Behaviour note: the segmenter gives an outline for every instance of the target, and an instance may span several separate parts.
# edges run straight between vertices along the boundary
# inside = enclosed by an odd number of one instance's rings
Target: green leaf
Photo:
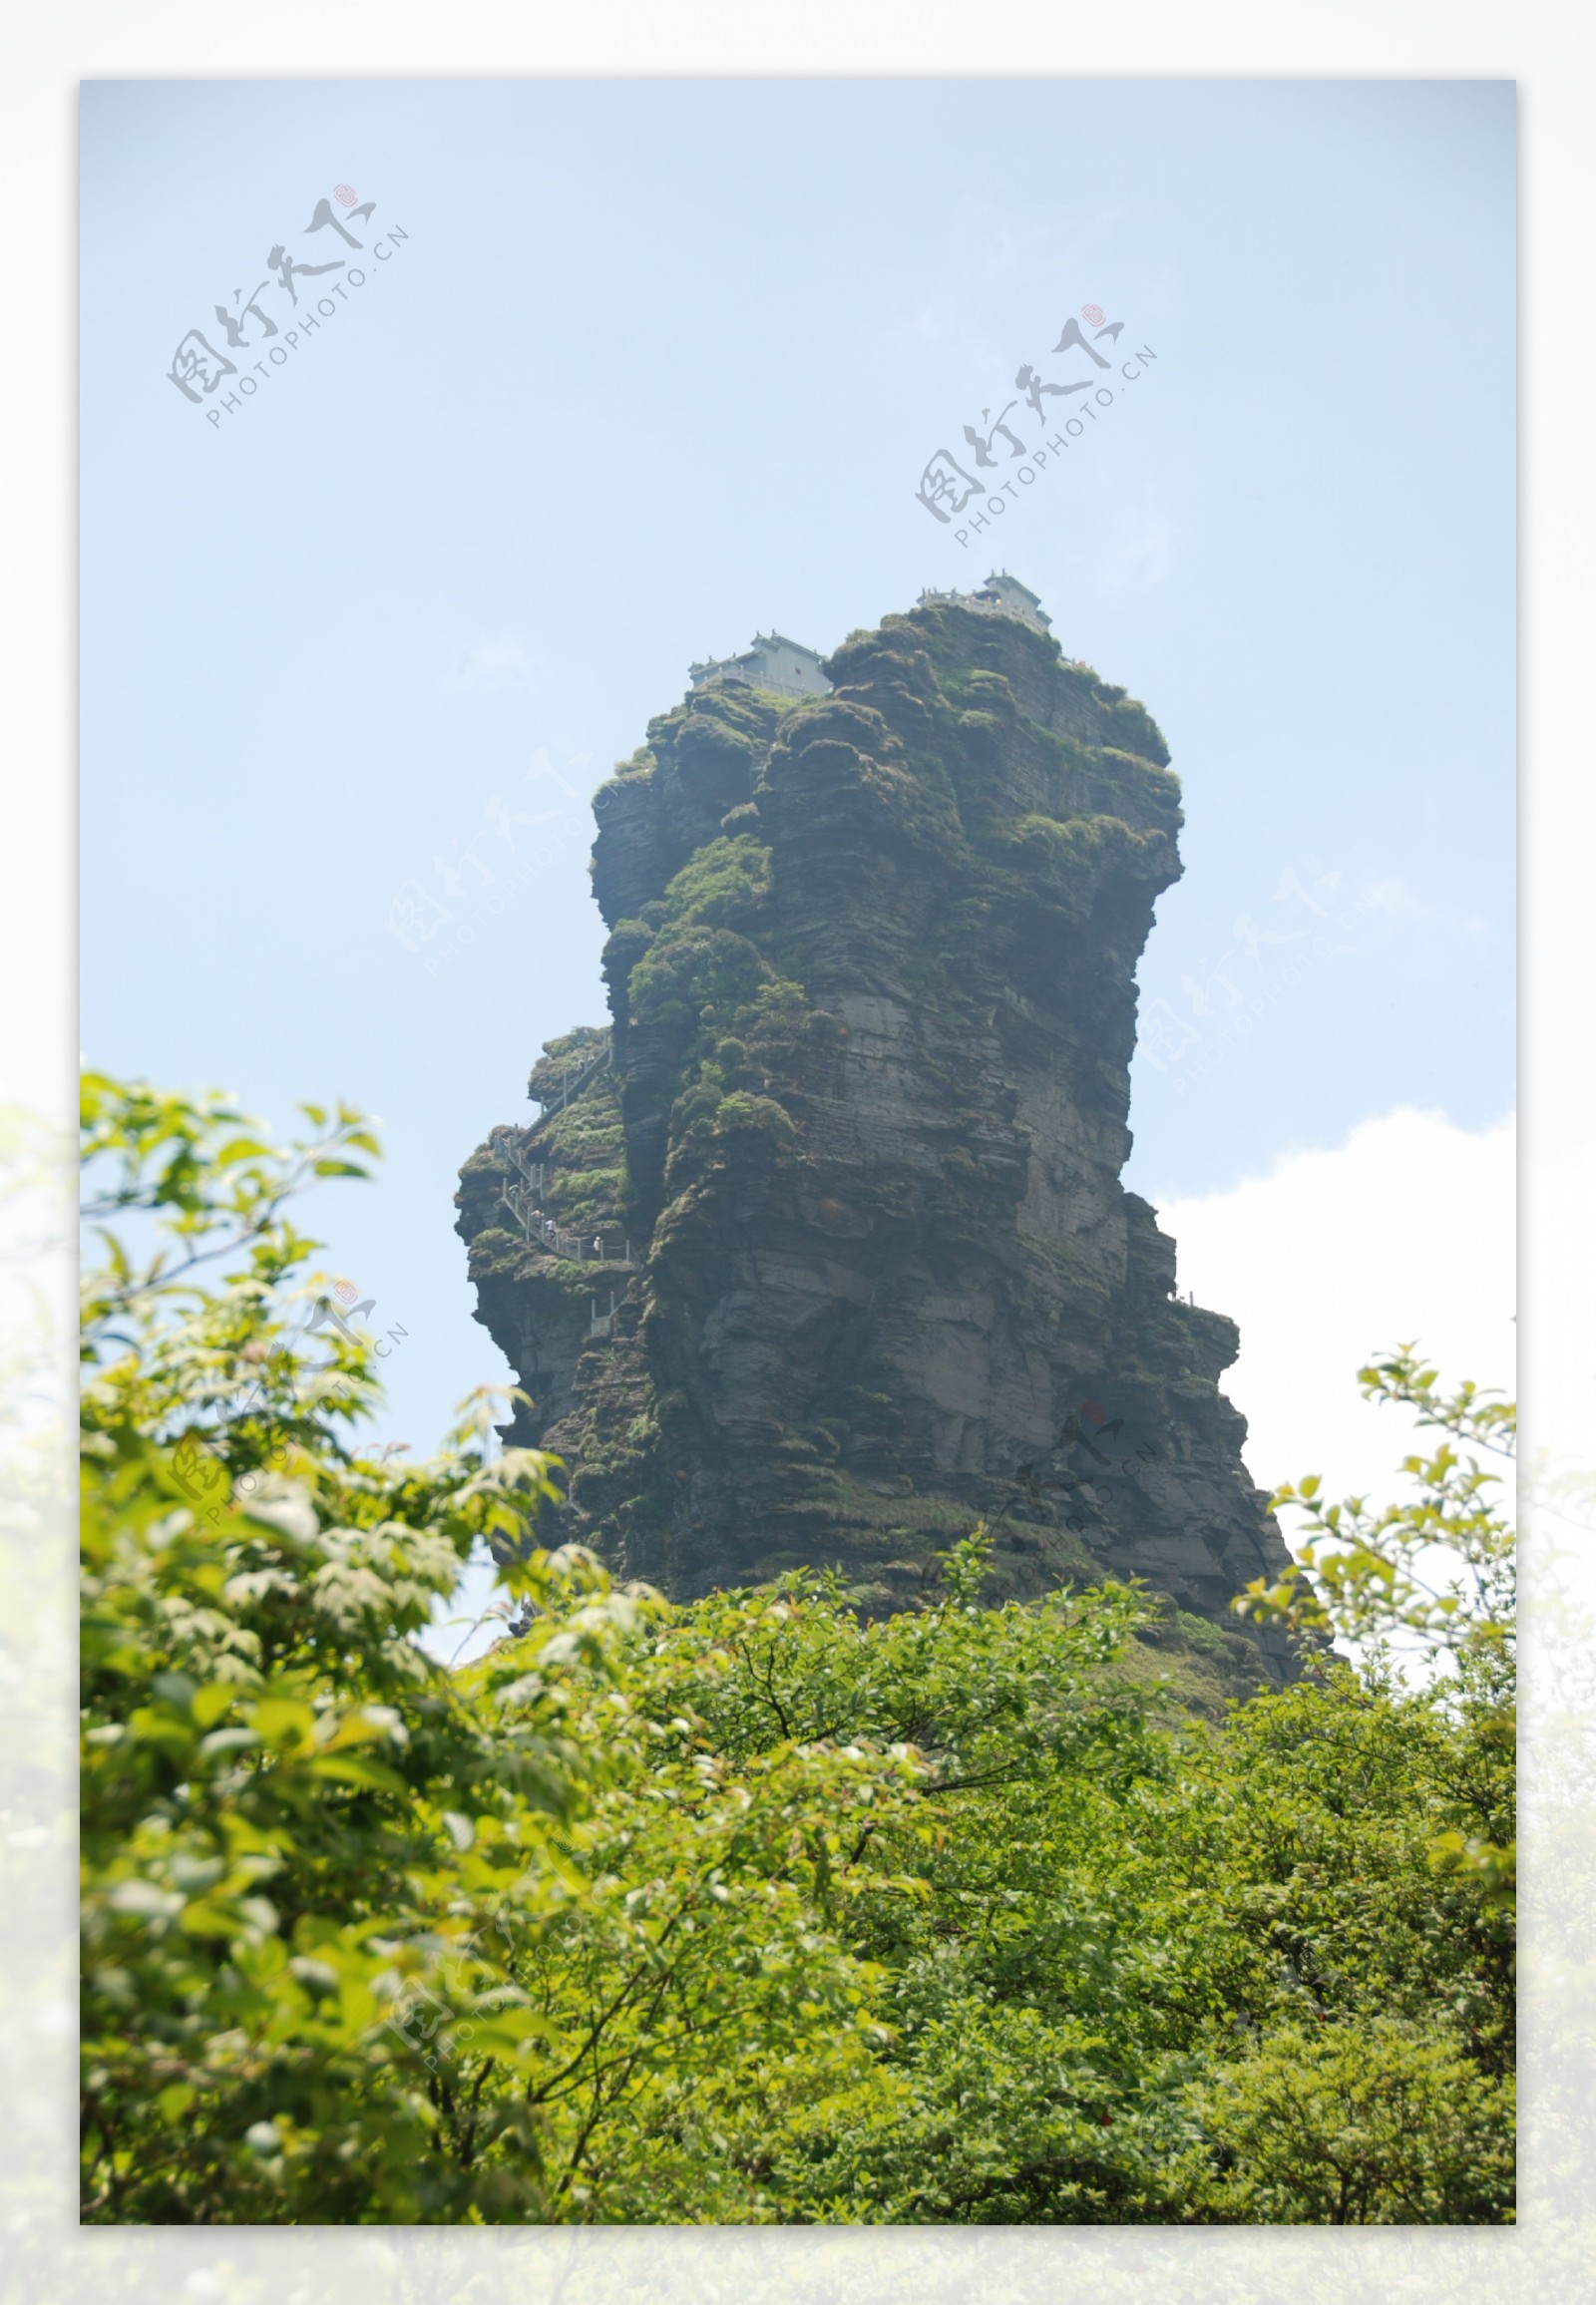
[[[196,1937],[231,1939],[243,1934],[246,1924],[237,1913],[209,1899],[198,1899],[186,1904],[179,1915],[179,1924],[189,1934]]]
[[[202,1729],[207,1729],[236,1702],[240,1694],[237,1684],[225,1682],[212,1682],[197,1690],[190,1703],[190,1710],[195,1721]]]
[[[211,1157],[216,1168],[223,1169],[245,1159],[269,1159],[273,1157],[271,1147],[257,1138],[245,1136],[236,1138],[218,1148]]]
[[[409,1789],[404,1778],[387,1765],[364,1753],[350,1753],[318,1757],[309,1764],[309,1773],[317,1778],[369,1789],[376,1789],[406,1795]]]
[[[266,1742],[282,1742],[307,1736],[314,1728],[316,1717],[313,1707],[301,1701],[282,1698],[267,1698],[254,1703],[249,1712],[249,1725]]]

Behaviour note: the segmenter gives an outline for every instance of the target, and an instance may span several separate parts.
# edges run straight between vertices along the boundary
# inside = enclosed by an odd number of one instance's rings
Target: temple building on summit
[[[831,692],[831,684],[822,671],[819,653],[774,631],[767,635],[757,633],[750,648],[738,656],[692,663],[689,668],[692,689],[697,689],[737,681],[762,690],[797,696],[824,696]]]
[[[984,586],[973,592],[922,590],[918,602],[923,606],[933,603],[952,604],[982,613],[1011,616],[1044,633],[1050,629],[1051,619],[1041,607],[1038,596],[1004,570],[990,575]]]

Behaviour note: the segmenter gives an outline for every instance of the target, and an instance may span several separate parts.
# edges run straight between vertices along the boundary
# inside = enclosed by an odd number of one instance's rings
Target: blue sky
[[[280,1124],[298,1096],[348,1095],[383,1116],[388,1153],[380,1185],[325,1193],[306,1219],[406,1343],[390,1359],[386,1434],[429,1447],[466,1387],[505,1372],[473,1310],[450,1203],[457,1167],[493,1122],[525,1116],[525,1074],[546,1037],[603,1016],[586,796],[685,687],[687,662],[774,626],[822,648],[917,596],[1005,565],[1040,592],[1062,646],[1145,700],[1186,787],[1185,880],[1164,898],[1141,973],[1147,1042],[1133,1076],[1131,1181],[1155,1200],[1211,1194],[1403,1104],[1478,1130],[1512,1104],[1514,93],[1507,83],[305,83],[90,84],[83,94],[83,493],[84,1043],[96,1062],[173,1083],[224,1085]],[[1158,356],[1077,444],[966,549],[915,500],[921,467],[1049,355],[1066,317],[1091,302]],[[350,262],[367,274],[218,427],[167,379],[179,338],[264,278],[279,241],[301,262]],[[358,255],[308,219],[340,184],[374,204]],[[405,886],[454,918],[414,951],[389,926]],[[275,280],[260,302],[291,326]]]

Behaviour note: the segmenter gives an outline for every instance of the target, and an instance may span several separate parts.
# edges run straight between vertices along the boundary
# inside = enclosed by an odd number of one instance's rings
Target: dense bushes
[[[1425,1621],[1456,1664],[1413,1691],[1379,1654],[1361,1673],[1340,1662],[1211,1726],[1184,1718],[1120,1658],[1149,1603],[1114,1584],[984,1609],[985,1539],[956,1544],[922,1610],[864,1624],[825,1579],[804,1573],[678,1609],[641,1590],[621,1594],[586,1557],[530,1549],[546,1460],[491,1448],[491,1402],[481,1398],[442,1457],[410,1470],[362,1457],[349,1436],[371,1382],[358,1331],[312,1371],[293,1304],[326,1305],[282,1205],[297,1182],[354,1168],[369,1141],[354,1114],[313,1115],[315,1142],[279,1156],[228,1109],[89,1080],[88,1139],[99,1204],[165,1225],[164,1263],[116,1250],[88,1282],[84,1518],[84,2207],[92,2221],[1496,2222],[1511,2217],[1510,1697],[1500,1523],[1450,1450],[1424,1465],[1409,1518],[1359,1523],[1367,1574],[1295,1581],[1249,1605],[1326,1619],[1384,1589],[1422,1632],[1412,1590],[1369,1567],[1465,1500],[1485,1575]],[[485,1541],[523,1629],[460,1672],[431,1661],[414,1637]],[[1374,1385],[1432,1400],[1425,1373],[1399,1357]],[[1497,1414],[1466,1398],[1453,1430],[1501,1437]]]

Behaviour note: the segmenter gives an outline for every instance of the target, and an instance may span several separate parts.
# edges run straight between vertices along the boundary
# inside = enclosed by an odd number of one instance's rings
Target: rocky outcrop
[[[984,1517],[995,1534],[997,1588],[1023,1594],[1065,1577],[1132,1573],[1239,1641],[1229,1599],[1287,1554],[1239,1455],[1246,1427],[1217,1386],[1239,1344],[1233,1323],[1175,1298],[1175,1252],[1146,1203],[1122,1189],[1138,962],[1158,894],[1178,877],[1179,792],[1160,733],[1142,708],[1021,621],[934,602],[853,636],[825,663],[833,693],[801,702],[732,685],[699,691],[649,725],[647,743],[598,794],[594,890],[611,932],[604,959],[611,1024],[550,1043],[530,1083],[543,1115],[527,1130],[499,1130],[462,1171],[461,1221],[484,1320],[534,1398],[513,1429],[565,1457],[572,1533],[677,1596],[766,1578],[795,1563],[837,1564],[862,1607],[912,1604],[946,1543]],[[1265,1638],[1270,1671],[1292,1670],[1282,1646]]]

